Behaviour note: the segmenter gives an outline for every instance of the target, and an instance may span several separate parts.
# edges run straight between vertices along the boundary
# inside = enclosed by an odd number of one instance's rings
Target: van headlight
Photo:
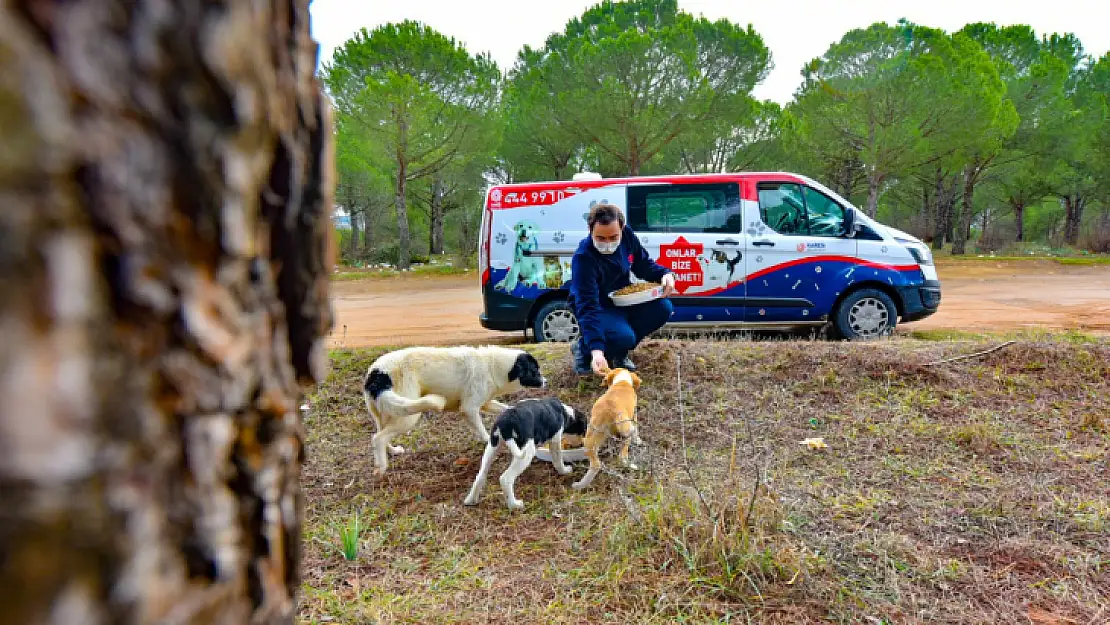
[[[931,252],[927,246],[913,243],[908,243],[903,245],[911,254],[919,265],[929,266],[933,264],[933,258]]]

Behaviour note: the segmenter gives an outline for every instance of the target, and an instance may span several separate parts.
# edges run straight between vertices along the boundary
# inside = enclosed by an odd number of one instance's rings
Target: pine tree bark
[[[442,255],[444,251],[444,222],[445,214],[443,198],[444,188],[441,176],[437,173],[433,177],[431,200],[431,204],[429,236],[429,255]]]
[[[318,46],[310,38],[308,0],[177,0],[0,2],[0,309],[0,586],[1,624],[288,623],[294,621],[299,575],[302,505],[298,481],[303,441],[299,405],[302,388],[326,374],[325,336],[332,325],[327,276],[333,264],[331,119],[314,76]]]

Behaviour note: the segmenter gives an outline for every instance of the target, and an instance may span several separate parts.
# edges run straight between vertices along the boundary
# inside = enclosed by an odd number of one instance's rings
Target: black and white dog
[[[472,431],[483,443],[489,440],[480,412],[499,414],[508,407],[496,400],[496,396],[518,391],[525,387],[540,388],[545,384],[538,362],[532,355],[521,350],[498,346],[472,347],[411,347],[384,354],[371,365],[364,382],[363,393],[367,407],[378,429],[371,442],[377,473],[382,475],[388,467],[388,454],[401,454],[405,449],[391,443],[393,438],[411,431],[418,423],[423,412],[435,410],[459,411],[466,415]]]
[[[506,410],[496,419],[474,483],[464,503],[468,505],[476,505],[485,486],[490,467],[502,444],[507,447],[513,456],[510,466],[501,474],[500,483],[509,509],[522,509],[525,503],[514,496],[514,482],[530,464],[534,457],[537,445],[547,443],[551,453],[552,464],[561,475],[568,475],[573,470],[564,464],[562,458],[562,438],[564,434],[584,437],[589,420],[571,407],[554,398],[525,400]]]

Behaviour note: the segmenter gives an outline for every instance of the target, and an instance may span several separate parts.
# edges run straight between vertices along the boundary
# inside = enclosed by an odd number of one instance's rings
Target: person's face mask
[[[593,239],[593,244],[598,251],[603,254],[611,254],[616,252],[620,245],[620,241],[619,237],[617,241],[609,242],[603,242]]]

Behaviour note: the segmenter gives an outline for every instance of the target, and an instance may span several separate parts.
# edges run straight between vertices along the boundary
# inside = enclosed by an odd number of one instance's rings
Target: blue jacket
[[[631,284],[630,271],[641,280],[659,282],[670,270],[657,264],[647,253],[630,227],[625,226],[622,232],[621,242],[616,252],[609,255],[602,254],[594,246],[589,235],[581,241],[572,259],[572,273],[569,302],[578,322],[587,351],[604,349],[604,336],[599,315],[601,309],[614,306],[607,294]]]

